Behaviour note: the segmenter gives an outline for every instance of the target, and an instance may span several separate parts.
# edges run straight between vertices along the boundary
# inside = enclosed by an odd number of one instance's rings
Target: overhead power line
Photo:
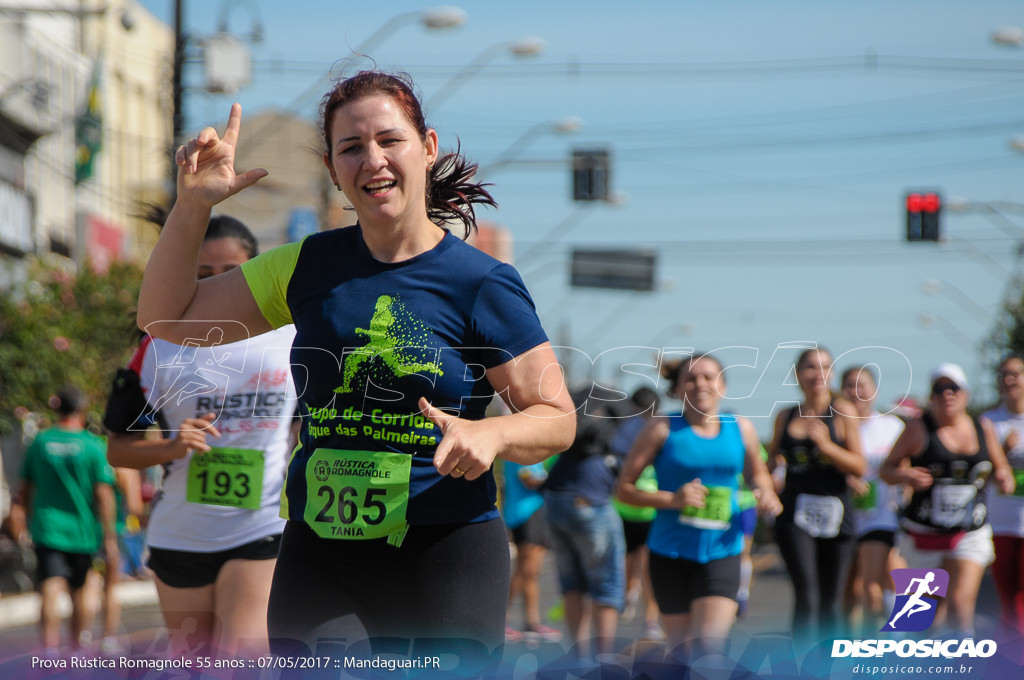
[[[718,62],[591,62],[577,61],[555,62],[520,62],[509,64],[496,64],[488,67],[485,77],[600,77],[679,76],[761,75],[769,72],[775,73],[855,70],[897,70],[951,72],[1024,74],[1024,63],[1017,59],[979,59],[936,57],[919,57],[865,54],[861,56],[828,57],[800,59]],[[253,71],[288,73],[323,73],[330,67],[321,62],[270,59],[253,61]],[[462,67],[457,65],[417,64],[415,70],[419,78],[449,77],[457,73]]]

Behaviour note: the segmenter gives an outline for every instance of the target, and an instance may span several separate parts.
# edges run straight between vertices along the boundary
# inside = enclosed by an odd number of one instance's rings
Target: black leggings
[[[421,525],[411,527],[400,549],[388,545],[385,539],[364,541],[320,539],[304,522],[289,522],[285,528],[271,589],[267,618],[273,653],[288,656],[297,652],[296,641],[315,653],[319,639],[359,640],[369,638],[443,638],[481,641],[490,651],[503,643],[509,583],[509,553],[506,530],[501,518],[484,522],[458,525]]]
[[[792,521],[777,519],[775,525],[775,538],[793,586],[794,594],[793,630],[794,636],[808,636],[812,639],[822,639],[840,632],[842,620],[841,598],[856,549],[856,537],[815,538],[796,526]]]

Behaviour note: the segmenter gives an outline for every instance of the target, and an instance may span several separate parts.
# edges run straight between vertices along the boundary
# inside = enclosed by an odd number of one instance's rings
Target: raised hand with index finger
[[[250,186],[269,173],[260,167],[238,175],[234,168],[236,150],[241,124],[241,105],[236,103],[232,105],[224,135],[220,137],[214,127],[207,127],[187,143],[176,150],[175,161],[178,167],[177,190],[179,196],[186,195],[208,208]]]

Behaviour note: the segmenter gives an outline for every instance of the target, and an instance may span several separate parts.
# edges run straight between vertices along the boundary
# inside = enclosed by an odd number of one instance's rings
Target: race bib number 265
[[[381,538],[405,526],[412,455],[389,452],[353,451],[321,448],[314,452],[306,467],[307,497],[303,520],[322,538],[355,540]]]

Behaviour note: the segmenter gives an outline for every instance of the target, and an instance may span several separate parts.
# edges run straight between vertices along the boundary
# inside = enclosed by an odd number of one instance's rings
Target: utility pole
[[[183,19],[183,0],[175,0],[174,11],[174,46],[172,80],[172,143],[169,155],[169,187],[170,205],[176,199],[176,182],[177,168],[174,157],[177,149],[181,142],[184,125],[183,96],[183,70],[185,58],[185,42]]]

